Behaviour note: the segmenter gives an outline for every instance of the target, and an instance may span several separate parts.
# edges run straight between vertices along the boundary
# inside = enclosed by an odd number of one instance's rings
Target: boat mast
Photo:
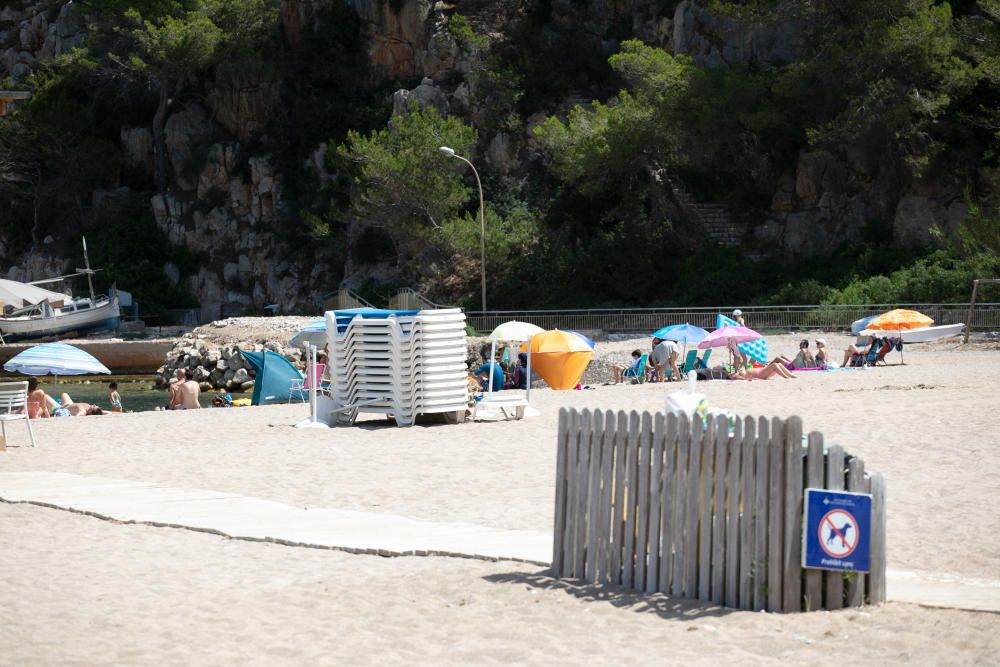
[[[95,294],[92,276],[94,272],[90,267],[86,241],[85,237],[82,237],[84,262],[85,268],[83,269],[78,269],[78,271],[86,274],[90,293],[91,302],[96,304]]]

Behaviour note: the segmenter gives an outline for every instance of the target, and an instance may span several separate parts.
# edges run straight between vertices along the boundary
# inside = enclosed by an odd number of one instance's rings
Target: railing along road
[[[467,323],[480,332],[489,332],[502,323],[512,320],[526,321],[546,329],[584,330],[613,332],[650,332],[669,325],[688,323],[711,330],[715,329],[716,315],[720,313],[731,317],[735,306],[709,308],[704,307],[547,310],[467,311]],[[835,330],[849,330],[853,321],[897,308],[916,310],[934,319],[936,325],[966,323],[970,306],[966,303],[948,304],[878,304],[854,305],[754,306],[740,307],[748,327],[762,331],[806,329]],[[1000,303],[981,303],[976,305],[972,319],[972,330],[1000,330]]]

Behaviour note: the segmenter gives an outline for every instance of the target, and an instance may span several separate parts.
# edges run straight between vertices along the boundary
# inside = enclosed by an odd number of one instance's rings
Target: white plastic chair
[[[16,382],[14,383],[0,383],[0,433],[6,443],[6,435],[5,426],[6,422],[22,419],[26,422],[32,447],[36,446],[28,413],[27,394],[28,382]]]

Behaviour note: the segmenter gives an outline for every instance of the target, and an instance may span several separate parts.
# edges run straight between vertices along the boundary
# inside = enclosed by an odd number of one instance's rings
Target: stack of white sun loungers
[[[412,425],[418,414],[459,412],[465,414],[468,398],[465,335],[465,317],[460,309],[422,310],[415,315],[383,318],[354,317],[343,331],[338,331],[334,310],[326,314],[329,337],[329,363],[331,367],[331,386],[336,418],[339,423],[353,423],[359,413],[377,413],[393,417],[398,425]]]

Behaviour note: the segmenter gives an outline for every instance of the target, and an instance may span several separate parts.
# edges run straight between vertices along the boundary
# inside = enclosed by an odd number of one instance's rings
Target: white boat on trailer
[[[924,327],[900,331],[870,330],[862,330],[861,335],[872,335],[877,336],[900,337],[904,343],[912,344],[910,343],[928,342],[958,335],[960,335],[966,325],[958,323],[944,325]]]
[[[0,339],[4,342],[62,336],[69,334],[83,334],[117,329],[120,322],[120,310],[117,292],[113,288],[109,296],[95,297],[92,276],[96,271],[90,268],[85,239],[83,243],[85,267],[70,275],[26,284],[8,280],[0,280],[0,300],[3,312],[0,316]],[[79,275],[87,275],[90,291],[90,298],[75,298],[37,286],[57,282]]]
[[[41,338],[71,334],[83,334],[117,329],[120,321],[120,311],[117,293],[108,297],[69,299],[62,295],[65,301],[52,303],[48,300],[7,311],[0,319],[0,333],[5,341],[21,340]]]

